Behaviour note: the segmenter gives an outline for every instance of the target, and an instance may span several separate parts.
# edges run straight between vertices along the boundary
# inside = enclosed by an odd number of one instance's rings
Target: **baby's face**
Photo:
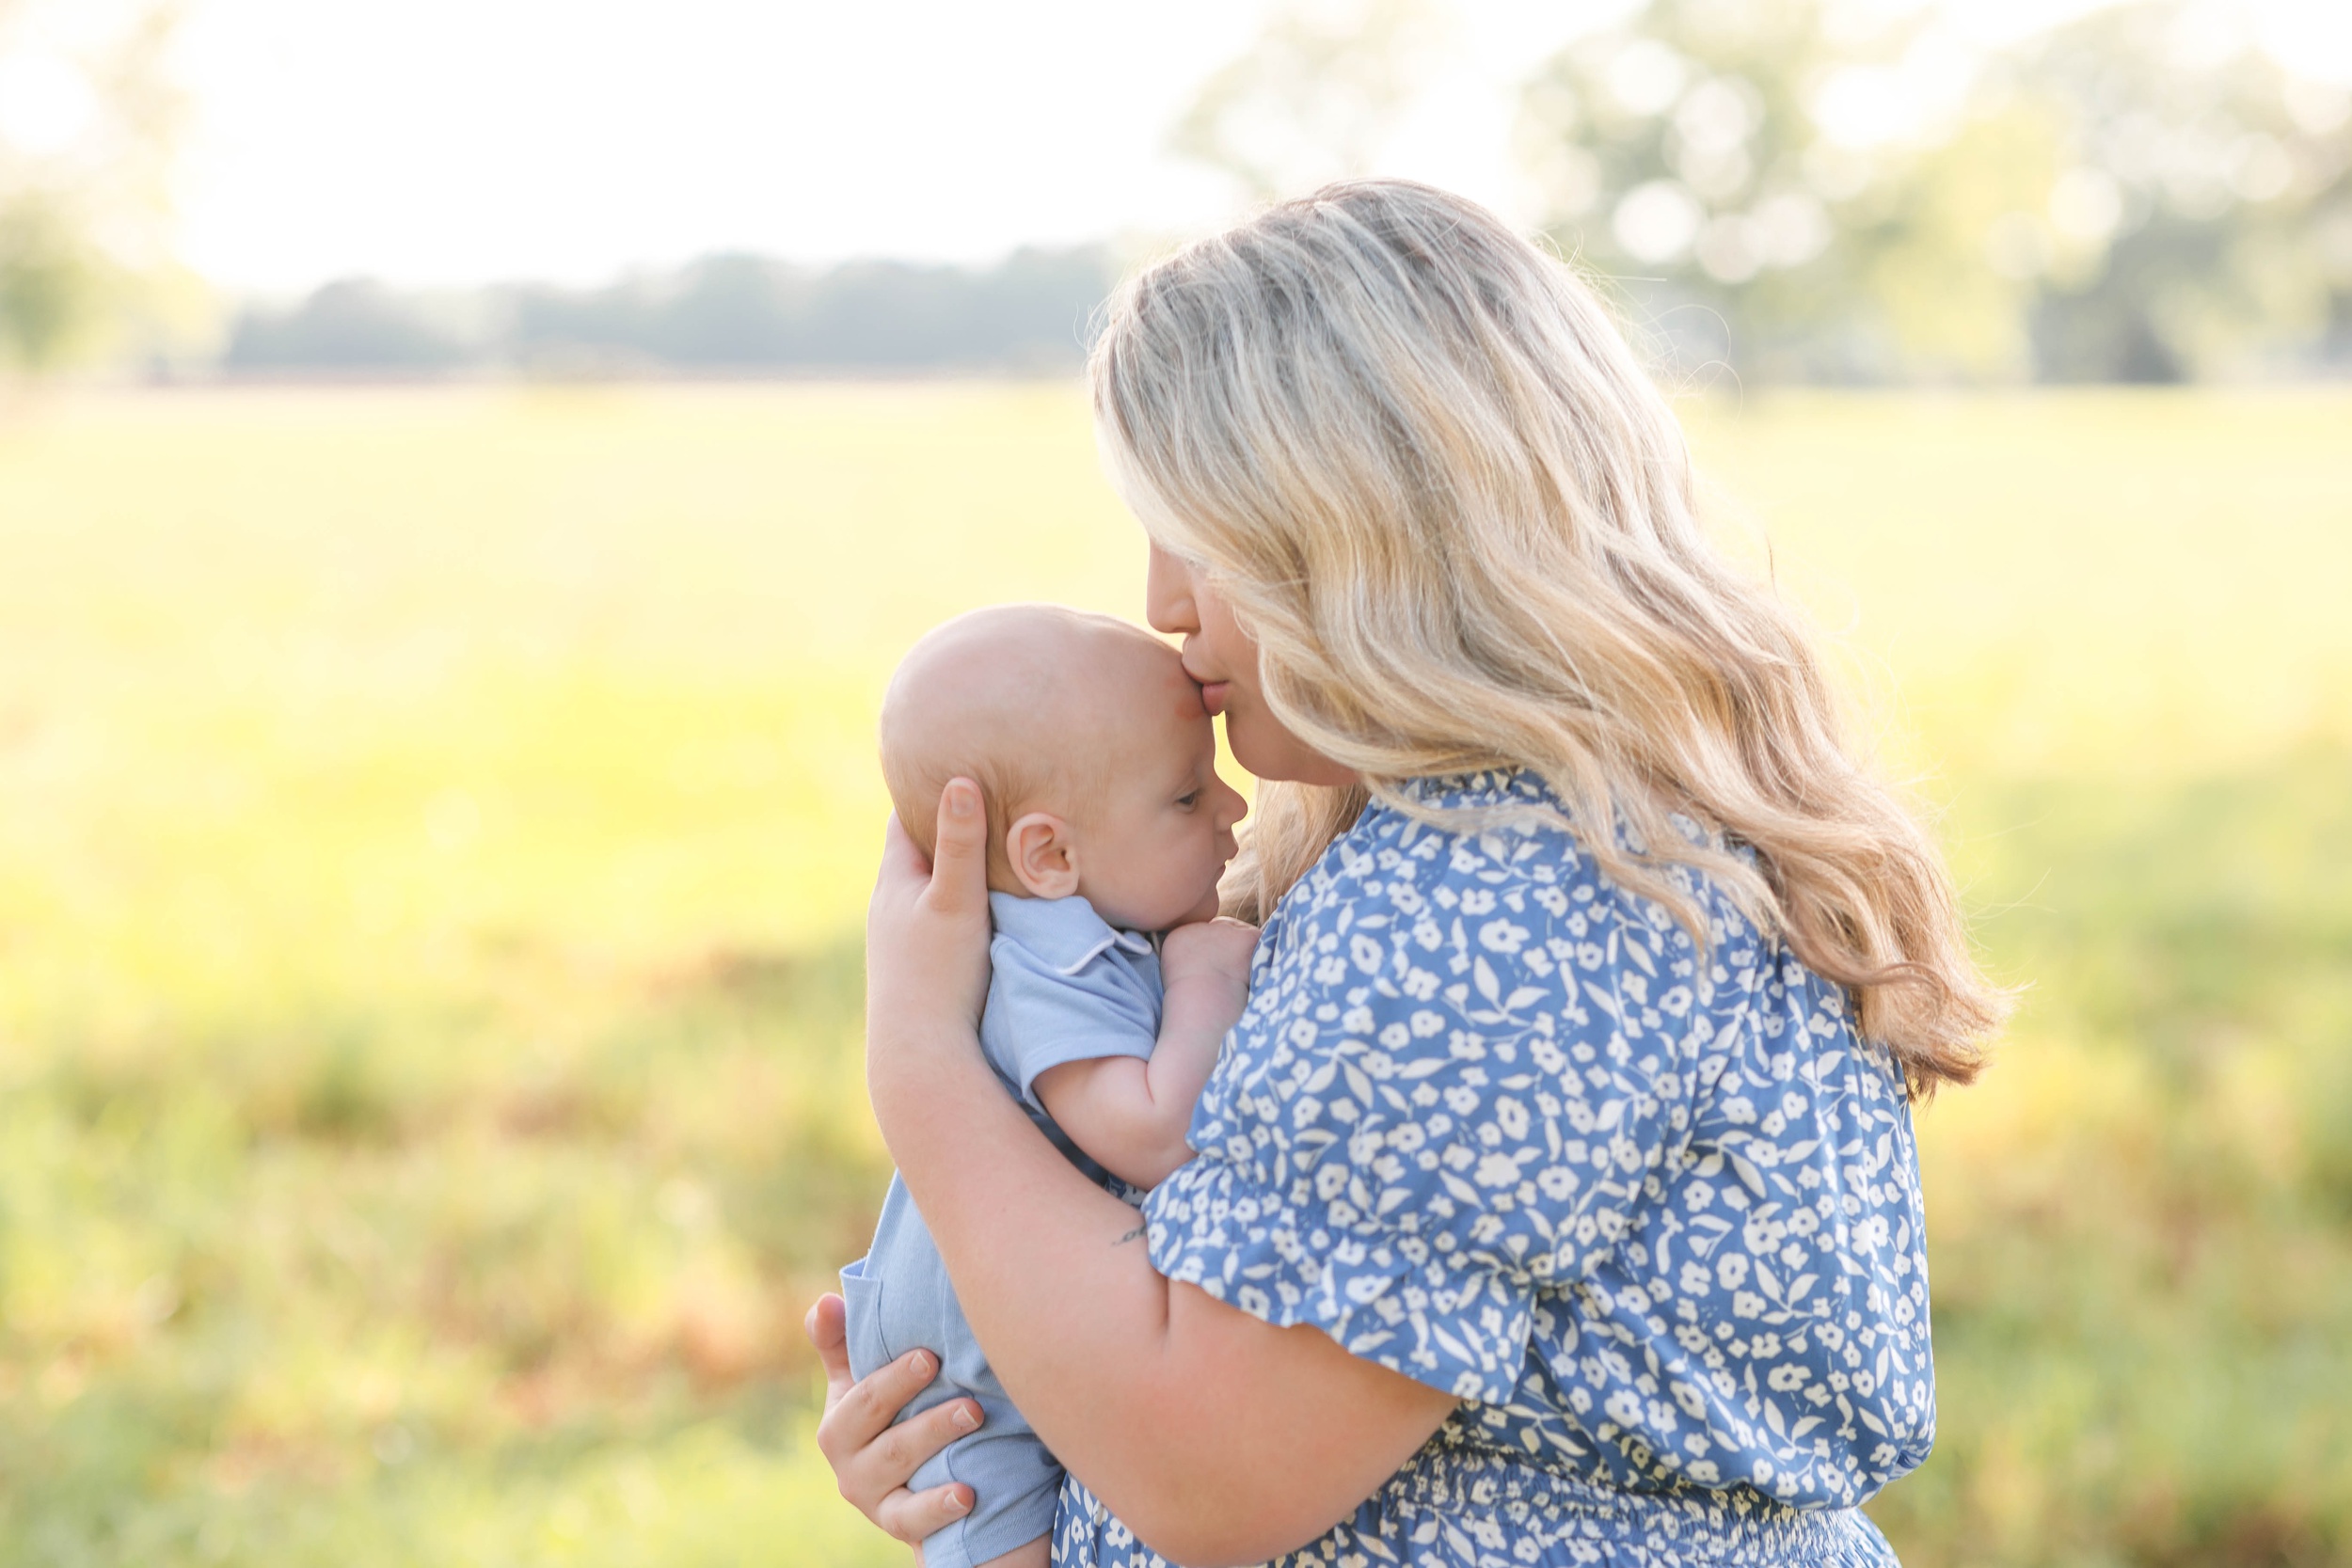
[[[1216,884],[1236,849],[1233,829],[1248,811],[1243,798],[1216,775],[1214,725],[1174,650],[1161,649],[1166,657],[1114,661],[1126,669],[1102,671],[1099,678],[1118,680],[1112,754],[1086,760],[1103,778],[1090,809],[1073,816],[1072,825],[1079,839],[1079,891],[1112,926],[1152,931],[1215,916],[1219,907]]]

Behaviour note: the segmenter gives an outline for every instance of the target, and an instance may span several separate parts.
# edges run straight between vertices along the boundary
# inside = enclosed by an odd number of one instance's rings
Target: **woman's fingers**
[[[935,1356],[919,1350],[890,1362],[851,1386],[826,1412],[818,1426],[818,1445],[840,1472],[845,1459],[860,1456],[889,1425],[900,1409],[932,1380],[938,1367]],[[892,1481],[891,1486],[904,1485],[904,1474]]]
[[[967,1513],[972,1506],[972,1489],[961,1485],[948,1485],[915,1493],[902,1488],[885,1498],[872,1519],[892,1537],[913,1545]]]
[[[984,1417],[976,1400],[952,1400],[894,1425],[898,1411],[934,1378],[938,1365],[936,1356],[923,1350],[908,1354],[854,1383],[849,1381],[846,1354],[838,1354],[840,1313],[837,1297],[822,1297],[807,1317],[807,1328],[828,1372],[828,1402],[818,1429],[818,1447],[834,1471],[840,1495],[895,1538],[914,1544],[970,1510],[974,1497],[969,1487],[945,1486],[911,1494],[906,1484],[923,1464],[958,1438],[978,1429]]]
[[[942,792],[933,853],[927,863],[895,818],[886,833],[882,858],[867,916],[867,1024],[869,1089],[901,1070],[920,1078],[919,1057],[928,1050],[968,1051],[986,993],[991,927],[988,899],[986,818],[980,790],[970,779],[952,779]]]
[[[977,1429],[983,1418],[976,1401],[953,1401],[889,1429],[869,1449],[877,1474],[907,1477],[946,1445]],[[974,1504],[973,1489],[961,1484],[946,1485],[912,1493],[901,1479],[868,1513],[870,1518],[895,1538],[913,1544],[967,1513]]]
[[[872,1445],[872,1456],[877,1473],[897,1479],[893,1487],[902,1487],[919,1466],[955,1440],[978,1429],[983,1416],[976,1400],[961,1399],[939,1405],[887,1429]]]
[[[884,878],[898,877],[929,879],[931,865],[894,812],[886,824],[882,871]]]
[[[956,913],[987,907],[987,826],[979,786],[968,779],[951,779],[944,789],[939,807],[930,884],[927,896],[930,903],[942,912]]]
[[[846,1302],[839,1294],[825,1293],[812,1305],[804,1319],[804,1333],[820,1358],[827,1379],[825,1408],[829,1413],[848,1392],[853,1383],[846,1342]]]

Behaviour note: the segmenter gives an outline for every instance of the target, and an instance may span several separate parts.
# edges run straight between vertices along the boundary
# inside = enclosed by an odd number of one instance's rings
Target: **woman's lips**
[[[1200,688],[1201,700],[1208,714],[1214,717],[1223,713],[1229,692],[1230,683],[1225,681],[1203,682]]]

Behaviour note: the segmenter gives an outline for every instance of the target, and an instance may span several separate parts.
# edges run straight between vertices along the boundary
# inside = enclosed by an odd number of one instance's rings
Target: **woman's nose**
[[[1189,573],[1183,562],[1155,544],[1151,546],[1147,565],[1146,598],[1146,621],[1155,630],[1168,635],[1192,635],[1200,630],[1199,617],[1192,599]]]

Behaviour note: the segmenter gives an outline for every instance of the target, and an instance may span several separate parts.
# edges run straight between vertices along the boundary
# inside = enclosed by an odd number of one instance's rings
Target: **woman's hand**
[[[941,1051],[962,1052],[977,1067],[977,1026],[988,987],[991,924],[987,896],[985,813],[977,785],[959,777],[946,786],[939,804],[934,855],[928,861],[894,816],[889,824],[866,927],[868,1090],[880,1115],[892,1084],[920,1091],[925,1082],[953,1076],[936,1071]],[[951,1401],[896,1426],[893,1418],[938,1373],[937,1356],[915,1351],[853,1383],[846,1345],[844,1303],[828,1293],[811,1308],[804,1327],[825,1368],[829,1386],[817,1437],[843,1497],[885,1532],[918,1548],[922,1539],[969,1512],[975,1500],[969,1486],[946,1485],[914,1494],[907,1483],[923,1462],[981,1423],[981,1410],[974,1400]]]
[[[880,1111],[884,1082],[922,1076],[926,1056],[944,1049],[971,1049],[987,991],[991,928],[987,886],[986,821],[980,791],[971,780],[960,778],[949,781],[940,799],[933,858],[927,860],[895,817],[890,822],[867,919],[866,948],[868,1079]]]
[[[907,1484],[916,1469],[935,1453],[979,1426],[983,1416],[977,1402],[965,1398],[939,1405],[898,1426],[891,1424],[898,1410],[935,1377],[938,1361],[929,1352],[916,1351],[877,1370],[862,1382],[852,1382],[846,1343],[844,1302],[839,1295],[825,1294],[811,1307],[803,1326],[823,1365],[828,1379],[825,1409],[818,1429],[818,1447],[834,1472],[840,1495],[880,1528],[920,1551],[921,1540],[968,1513],[976,1500],[971,1488],[958,1483],[913,1493]]]

